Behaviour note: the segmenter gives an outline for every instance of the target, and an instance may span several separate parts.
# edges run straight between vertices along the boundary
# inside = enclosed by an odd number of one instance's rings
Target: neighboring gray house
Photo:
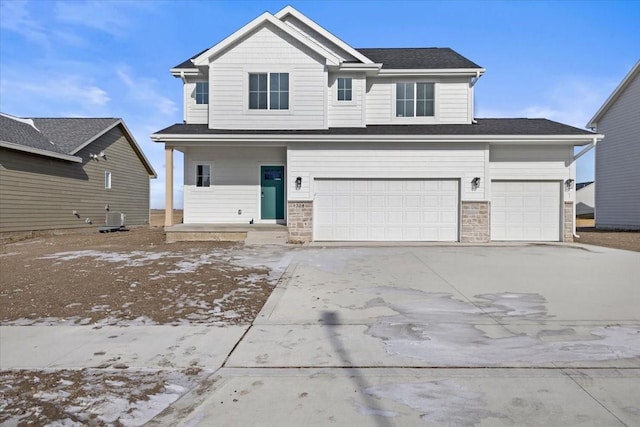
[[[590,219],[594,213],[595,201],[595,191],[596,185],[594,181],[593,181],[576,184],[576,216],[588,216]]]
[[[149,178],[156,178],[156,173],[122,120],[117,118],[20,118],[0,113],[0,232],[71,228],[104,225],[107,212],[121,212],[126,214],[127,225],[149,224]]]
[[[629,229],[640,230],[640,62],[639,60],[586,126],[606,136],[596,147],[595,160],[595,176],[597,184],[595,195],[595,227],[602,229]]]
[[[266,12],[212,47],[191,57],[170,70],[183,84],[183,122],[158,131],[150,137],[166,147],[166,212],[171,213],[172,203],[173,150],[184,152],[184,224],[287,224],[291,241],[441,241],[486,242],[491,240],[542,241],[571,241],[574,232],[575,164],[574,146],[592,147],[602,135],[544,119],[476,118],[474,87],[486,70],[450,48],[354,48],[293,8],[289,6],[274,14]]]

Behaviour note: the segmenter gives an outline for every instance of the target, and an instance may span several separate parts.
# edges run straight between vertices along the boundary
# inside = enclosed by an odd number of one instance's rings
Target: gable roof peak
[[[299,31],[286,24],[269,12],[265,12],[223,40],[190,60],[196,66],[205,66],[209,64],[209,59],[215,55],[225,50],[261,26],[269,23],[298,41],[327,60],[327,65],[339,65],[341,59],[332,52],[306,37]]]
[[[594,129],[598,127],[598,122],[607,112],[637,75],[638,76],[640,73],[640,59],[636,63],[610,95],[600,108],[586,125],[587,128]]]

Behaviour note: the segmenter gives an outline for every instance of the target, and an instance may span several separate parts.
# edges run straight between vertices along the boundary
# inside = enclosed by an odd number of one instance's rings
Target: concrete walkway
[[[409,425],[640,425],[640,254],[596,247],[545,245],[501,247],[424,246],[412,247],[309,247],[298,250],[283,279],[255,321],[207,386],[186,395],[154,420],[150,425],[231,425],[242,426],[321,425],[378,426]]]

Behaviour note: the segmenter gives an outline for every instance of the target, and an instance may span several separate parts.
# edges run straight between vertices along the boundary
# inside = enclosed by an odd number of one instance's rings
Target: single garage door
[[[491,212],[491,240],[542,241],[560,241],[561,195],[560,182],[518,181],[492,181]]]
[[[314,217],[314,240],[327,241],[458,241],[459,180],[381,179],[315,179]]]

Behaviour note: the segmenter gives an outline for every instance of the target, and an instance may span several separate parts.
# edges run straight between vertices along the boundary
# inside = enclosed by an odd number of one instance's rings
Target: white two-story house
[[[167,210],[173,206],[171,187],[174,149],[184,153],[184,224],[245,223],[286,223],[291,241],[441,241],[486,242],[491,240],[570,241],[574,233],[575,146],[591,147],[602,136],[545,119],[481,119],[474,116],[474,86],[485,70],[449,48],[355,49],[289,6],[275,14],[264,13],[219,43],[176,66],[170,72],[183,81],[184,123],[172,125],[151,135],[153,140],[165,144],[167,163]]]

